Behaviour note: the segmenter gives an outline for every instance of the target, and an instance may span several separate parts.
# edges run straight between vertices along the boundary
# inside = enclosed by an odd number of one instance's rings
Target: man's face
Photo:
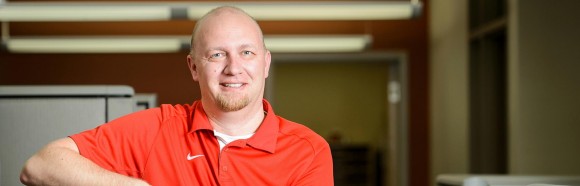
[[[202,27],[198,32],[194,45],[193,56],[188,56],[189,65],[194,79],[199,82],[202,95],[202,100],[211,104],[215,104],[223,111],[236,111],[241,109],[252,103],[261,102],[262,100],[265,83],[265,78],[267,77],[270,63],[270,53],[264,47],[260,31],[258,27],[250,18],[226,12],[206,19]]]

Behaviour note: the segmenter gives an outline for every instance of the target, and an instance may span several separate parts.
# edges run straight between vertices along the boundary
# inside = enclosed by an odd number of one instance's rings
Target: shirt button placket
[[[227,172],[229,170],[227,169],[228,167],[227,163],[228,164],[227,160],[223,159],[225,160],[221,162],[223,163],[222,166],[222,170],[223,172]],[[222,157],[227,155],[226,152],[228,152],[229,148],[227,147],[228,146],[224,147],[222,154],[223,152],[223,156]]]
[[[220,158],[220,177],[224,180],[230,180],[230,177],[228,173],[228,168],[229,162],[227,157],[226,159],[227,153],[229,148],[227,146],[222,150]]]

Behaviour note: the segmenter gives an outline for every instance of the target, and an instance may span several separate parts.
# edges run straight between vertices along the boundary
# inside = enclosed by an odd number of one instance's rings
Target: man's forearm
[[[56,141],[48,145],[28,160],[21,173],[21,183],[28,185],[148,185],[145,181],[112,172],[100,167],[88,159],[80,155],[76,149],[71,149],[67,147],[73,141],[67,138]]]

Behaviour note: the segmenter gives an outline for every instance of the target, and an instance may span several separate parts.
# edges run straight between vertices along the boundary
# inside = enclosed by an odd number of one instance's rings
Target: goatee
[[[221,110],[227,112],[240,110],[248,105],[249,105],[250,100],[247,96],[243,96],[240,98],[236,96],[230,96],[222,94],[217,95],[217,101]]]

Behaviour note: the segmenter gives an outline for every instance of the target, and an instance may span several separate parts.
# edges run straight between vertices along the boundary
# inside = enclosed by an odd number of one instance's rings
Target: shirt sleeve
[[[81,155],[91,160],[98,165],[111,171],[121,174],[134,177],[140,177],[156,135],[160,129],[162,122],[161,109],[155,108],[133,113],[119,118],[102,125],[96,128],[89,130],[70,136],[74,141],[78,147]]]
[[[298,181],[296,185],[300,186],[305,185],[311,185],[330,186],[334,185],[333,168],[333,164],[331,152],[329,145],[325,142],[321,142],[321,144],[318,149],[311,164],[307,170],[302,178]]]

